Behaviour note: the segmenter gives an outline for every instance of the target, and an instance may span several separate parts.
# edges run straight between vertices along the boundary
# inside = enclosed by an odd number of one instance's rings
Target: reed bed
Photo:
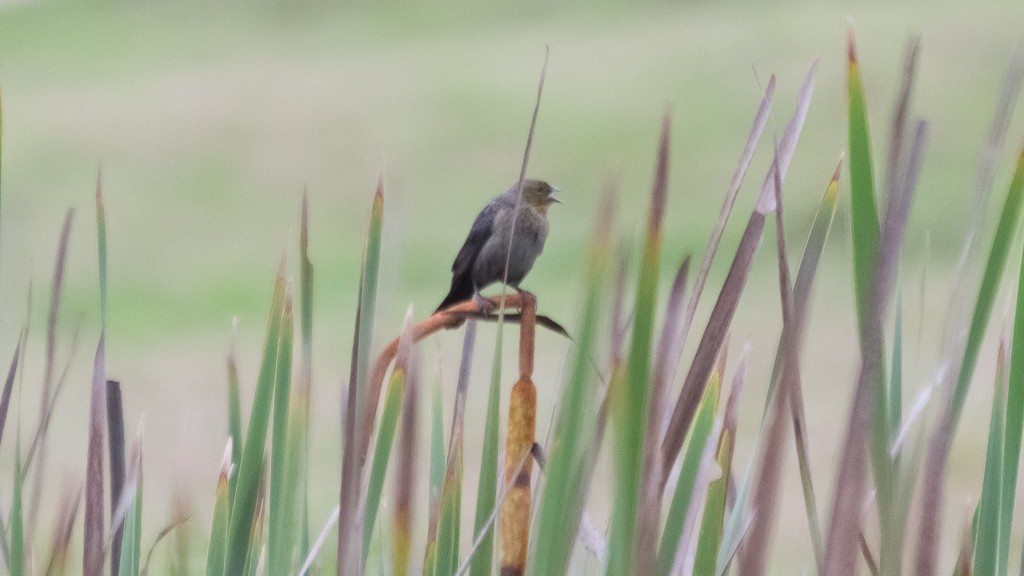
[[[1024,153],[1009,183],[994,177],[1024,73],[1024,49],[1013,55],[979,170],[975,197],[984,208],[993,187],[1006,189],[989,246],[981,218],[963,248],[966,259],[985,262],[980,278],[964,278],[954,296],[947,343],[938,357],[939,384],[908,410],[903,377],[901,259],[929,138],[928,122],[911,114],[920,45],[909,42],[887,136],[884,172],[878,176],[861,70],[851,31],[847,59],[848,144],[837,166],[822,166],[822,196],[793,271],[793,231],[784,225],[783,211],[790,201],[785,179],[811,106],[818,66],[811,64],[781,135],[771,141],[772,157],[721,286],[708,286],[708,276],[727,225],[774,107],[776,79],[767,82],[710,240],[691,282],[691,254],[663,254],[673,113],[665,111],[655,157],[649,205],[635,274],[615,258],[624,251],[608,233],[620,211],[614,183],[604,193],[586,251],[575,326],[563,327],[564,315],[545,310],[543,294],[508,292],[462,303],[419,320],[410,308],[400,334],[380,350],[371,344],[385,327],[375,325],[387,196],[382,176],[370,201],[348,378],[338,390],[342,468],[336,478],[338,503],[326,526],[310,525],[326,511],[310,509],[309,488],[315,464],[309,454],[313,322],[336,321],[314,315],[314,267],[309,256],[309,197],[302,194],[297,287],[289,279],[294,265],[282,257],[272,292],[259,371],[246,407],[234,350],[227,359],[225,415],[222,466],[210,472],[214,501],[195,503],[212,519],[204,540],[206,576],[320,574],[520,575],[524,574],[759,575],[773,572],[770,559],[779,514],[803,514],[808,532],[805,574],[1007,574],[1010,568],[1011,541],[1024,419],[1024,329],[1006,335],[994,360],[982,357],[997,292],[1024,271],[1017,261],[1024,196]],[[22,328],[0,395],[0,441],[15,443],[13,461],[3,465],[0,540],[3,572],[13,575],[77,573],[134,576],[150,573],[153,549],[189,522],[188,497],[158,533],[142,531],[143,502],[166,497],[144,492],[145,455],[142,428],[127,447],[121,386],[108,378],[105,359],[107,292],[106,222],[100,177],[95,194],[101,330],[82,335],[83,345],[95,344],[87,429],[68,441],[81,442],[88,464],[84,478],[67,483],[61,493],[48,493],[47,445],[53,441],[50,413],[66,382],[54,354],[72,214],[69,210],[58,242],[48,314],[43,382],[17,387],[28,323]],[[847,169],[853,246],[850,283],[854,287],[860,363],[847,411],[840,455],[830,478],[813,477],[804,402],[801,363],[816,274],[836,216]],[[971,385],[994,386],[984,472],[972,521],[963,527],[955,565],[940,559],[943,494],[952,446]],[[747,370],[747,351],[729,353],[730,329],[766,231],[774,231],[779,291],[778,315],[784,320],[777,341],[750,343],[776,349],[773,371],[759,374]],[[420,343],[443,330],[462,330],[464,339],[454,406],[446,410],[437,385],[424,389]],[[496,330],[484,429],[467,431],[465,413],[479,330]],[[572,342],[563,377],[534,372],[537,330],[550,330]],[[791,448],[797,454],[803,511],[780,509],[784,456]],[[745,384],[754,378],[769,382],[760,422],[741,421],[737,407]],[[502,382],[502,350],[517,337],[519,372],[515,382]],[[464,533],[465,477],[479,475],[471,533]],[[756,445],[749,461],[735,461],[738,427],[756,429]],[[598,458],[609,456],[610,501],[597,504]],[[483,438],[479,470],[466,470],[465,435]],[[559,389],[554,415],[538,414],[537,386]],[[706,288],[718,288],[704,329],[693,324]],[[543,89],[543,71],[519,178],[525,177]],[[34,421],[11,399],[39,393],[41,410]],[[976,383],[976,367],[987,360],[998,366],[995,383]],[[665,259],[680,263],[665,295],[659,275]],[[612,512],[608,526],[595,526],[587,509],[598,504]],[[1024,324],[1024,291],[1017,290],[1014,324]],[[42,500],[57,501],[55,517],[41,517]],[[417,534],[415,518],[427,518],[425,534]],[[419,486],[430,487],[427,501],[415,498]],[[421,434],[420,417],[429,422],[429,438]],[[80,532],[82,551],[70,549]]]

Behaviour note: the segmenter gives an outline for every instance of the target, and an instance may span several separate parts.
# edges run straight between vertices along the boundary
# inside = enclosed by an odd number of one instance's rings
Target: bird
[[[551,194],[559,190],[542,180],[527,179],[522,181],[522,201],[518,202],[520,186],[518,182],[489,202],[477,216],[462,247],[452,265],[452,278],[450,290],[435,312],[439,312],[454,304],[479,295],[480,290],[491,284],[506,279],[505,267],[507,262],[507,283],[518,289],[520,283],[531,269],[536,259],[542,252],[548,232],[547,212],[550,205],[562,202]],[[519,206],[518,217],[516,213],[517,202]]]

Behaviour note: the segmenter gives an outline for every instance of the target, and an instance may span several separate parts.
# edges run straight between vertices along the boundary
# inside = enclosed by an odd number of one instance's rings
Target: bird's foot
[[[476,306],[480,308],[480,314],[487,314],[487,300],[477,292],[473,292],[473,301],[476,302]]]

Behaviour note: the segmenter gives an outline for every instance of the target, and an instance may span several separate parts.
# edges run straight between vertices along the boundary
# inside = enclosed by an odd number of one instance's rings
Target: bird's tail
[[[471,278],[467,274],[453,278],[450,290],[435,312],[436,313],[455,304],[471,298],[474,293],[474,287]]]

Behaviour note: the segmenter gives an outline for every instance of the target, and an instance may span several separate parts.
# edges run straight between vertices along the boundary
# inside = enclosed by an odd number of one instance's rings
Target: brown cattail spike
[[[530,378],[523,378],[516,383],[512,391],[509,411],[504,480],[509,489],[502,506],[500,523],[501,545],[501,575],[506,576],[524,574],[527,555],[531,501],[532,497],[530,483],[532,468],[530,452],[534,442],[536,419],[536,388]]]

